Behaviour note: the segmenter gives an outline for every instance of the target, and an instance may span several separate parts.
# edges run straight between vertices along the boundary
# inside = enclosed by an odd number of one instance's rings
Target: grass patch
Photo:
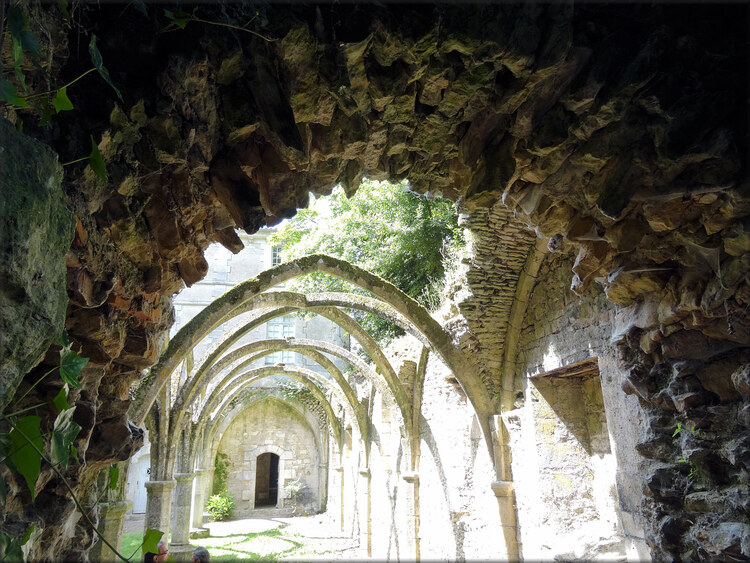
[[[191,541],[192,544],[206,547],[210,553],[212,562],[256,561],[278,561],[280,557],[290,557],[296,551],[303,547],[302,543],[286,536],[281,528],[275,528],[263,532],[197,539]]]
[[[132,562],[136,563],[142,561],[143,557],[141,546],[144,538],[144,534],[139,532],[122,533],[121,546],[119,552],[126,557]],[[171,530],[169,536],[171,539]]]
[[[211,554],[211,563],[218,562],[263,561],[272,562],[294,559],[302,559],[308,556],[330,553],[330,550],[319,551],[310,549],[305,543],[305,539],[297,534],[287,533],[283,526],[261,532],[195,539],[190,540],[190,544],[207,548]],[[140,547],[144,535],[137,533],[123,533],[120,552],[128,558],[135,552],[130,560],[134,562],[142,562],[142,553]]]
[[[121,544],[120,553],[126,557],[129,557],[131,561],[142,561],[142,554],[141,545],[144,537],[142,533],[133,532],[131,533],[123,533]]]

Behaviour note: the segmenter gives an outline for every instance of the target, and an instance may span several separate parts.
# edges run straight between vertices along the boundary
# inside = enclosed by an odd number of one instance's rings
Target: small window
[[[281,246],[273,246],[271,250],[271,265],[276,266],[282,263],[281,252]]]
[[[266,327],[266,337],[269,339],[277,339],[284,338],[295,335],[295,316],[286,316],[278,317],[267,322]],[[294,352],[285,349],[284,351],[278,352],[265,356],[265,363],[268,365],[279,363],[291,364],[295,363],[294,358]]]

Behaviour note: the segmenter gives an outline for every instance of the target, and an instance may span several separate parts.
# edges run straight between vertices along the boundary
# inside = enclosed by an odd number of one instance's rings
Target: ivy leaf
[[[118,88],[114,84],[111,79],[108,70],[104,65],[102,56],[96,45],[97,36],[92,34],[91,40],[89,46],[89,51],[92,63],[102,77],[114,90],[120,100],[122,101],[122,96]]]
[[[47,126],[51,124],[52,118],[55,114],[54,109],[50,104],[48,99],[45,98],[42,103],[42,107],[40,111],[40,117],[39,126]]]
[[[66,347],[61,350],[60,355],[60,374],[63,381],[76,389],[82,387],[78,380],[81,371],[88,361],[88,358],[82,358],[75,352],[70,349],[70,347]]]
[[[54,424],[51,440],[50,448],[52,461],[67,469],[70,453],[70,447],[82,428],[73,420],[75,406],[61,412],[57,417]]]
[[[68,384],[66,383],[60,391],[55,397],[53,401],[58,412],[59,413],[69,408],[70,408],[67,401],[68,389]]]
[[[119,469],[115,464],[109,468],[109,477],[108,488],[114,491],[117,487],[119,473]]]
[[[37,416],[30,416],[19,420],[14,428],[9,432],[13,448],[10,458],[18,472],[24,477],[31,493],[32,501],[35,496],[35,484],[41,470],[41,455],[29,443],[29,439],[40,452],[44,448],[44,443],[40,431],[41,418]]]
[[[0,561],[14,561],[23,562],[23,553],[21,549],[21,544],[18,538],[11,538],[4,532],[0,532]]]
[[[105,164],[102,156],[92,136],[91,137],[92,150],[89,156],[89,165],[99,178],[108,183],[108,178]]]
[[[165,9],[164,12],[167,18],[171,20],[177,26],[184,30],[187,24],[191,20],[191,15],[179,9],[174,12],[170,10]]]
[[[29,107],[25,99],[18,94],[14,85],[0,77],[0,100],[4,101],[14,106],[22,108],[27,108]]]
[[[157,544],[161,539],[164,534],[160,531],[148,528],[144,536],[142,546],[142,552],[144,553],[149,552],[158,553],[158,548]]]
[[[28,542],[32,535],[35,529],[35,525],[33,524],[32,524],[27,531],[20,543],[21,546],[25,545]]]
[[[37,58],[40,56],[39,45],[37,38],[28,30],[26,18],[19,6],[12,6],[8,12],[8,27],[11,33],[11,36],[21,44],[23,49],[30,52]]]
[[[58,90],[56,95],[52,102],[55,109],[58,114],[61,111],[74,109],[74,107],[67,95],[67,87],[63,87]]]
[[[15,73],[24,90],[27,90],[27,88],[25,80],[25,76],[21,68],[23,60],[23,51],[21,43],[16,38],[12,38],[12,48],[14,63],[14,67]]]
[[[70,341],[66,330],[63,330],[60,336],[57,341],[58,344],[62,347],[66,347],[70,345]]]
[[[71,444],[70,448],[71,454],[77,463],[80,463],[79,458],[77,454],[77,450],[74,445]]]
[[[70,15],[68,11],[68,4],[67,0],[57,0],[57,4],[59,8],[62,12],[65,17],[65,18],[68,22],[70,19]]]
[[[147,9],[145,3],[141,0],[134,0],[133,4],[136,10],[142,14],[143,16],[148,17],[148,14]]]

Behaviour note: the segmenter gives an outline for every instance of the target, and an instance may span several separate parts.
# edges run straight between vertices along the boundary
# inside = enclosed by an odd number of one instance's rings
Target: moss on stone
[[[20,380],[38,362],[49,346],[64,328],[67,303],[65,257],[73,238],[74,220],[64,201],[61,187],[62,169],[55,154],[46,146],[20,133],[7,121],[0,119],[0,233],[0,384],[0,410],[8,405]]]

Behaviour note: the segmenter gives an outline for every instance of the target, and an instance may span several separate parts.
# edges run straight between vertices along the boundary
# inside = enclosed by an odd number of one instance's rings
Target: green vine
[[[227,491],[227,484],[229,469],[231,465],[228,455],[222,452],[218,452],[216,456],[214,465],[215,469],[214,473],[213,494],[216,495]]]
[[[117,549],[109,543],[88,515],[89,511],[82,506],[71,485],[61,471],[69,466],[71,457],[79,464],[77,452],[73,443],[82,429],[73,419],[76,407],[68,404],[69,387],[80,388],[79,377],[88,360],[74,352],[65,332],[58,343],[62,346],[60,353],[60,364],[45,372],[15,403],[20,403],[33,389],[57,369],[64,386],[52,401],[57,412],[51,433],[43,434],[41,430],[42,419],[39,415],[18,416],[47,405],[41,403],[0,416],[9,432],[0,432],[0,462],[13,474],[21,476],[29,489],[31,500],[35,499],[37,482],[44,462],[55,472],[69,493],[76,507],[86,523],[113,552],[123,561],[130,560],[119,553]],[[23,549],[34,533],[33,524],[22,537],[12,537],[0,530],[0,560],[23,561],[24,557]],[[148,529],[142,544],[143,550],[158,551],[156,545],[163,535],[161,531]],[[108,488],[115,489],[118,481],[118,469],[114,467],[109,470]],[[5,503],[8,491],[8,487],[4,479],[0,479],[0,502]]]
[[[104,63],[103,58],[97,46],[97,35],[91,34],[88,50],[93,67],[87,70],[72,80],[61,86],[42,92],[30,93],[26,81],[26,77],[23,71],[23,65],[27,57],[34,66],[40,68],[40,50],[39,41],[29,29],[28,16],[21,8],[21,3],[9,8],[6,20],[12,41],[13,65],[15,78],[23,93],[19,93],[16,86],[0,74],[0,101],[17,110],[30,110],[38,114],[40,118],[39,125],[51,125],[52,117],[60,112],[74,110],[74,105],[68,95],[68,88],[90,74],[96,71],[113,90],[119,99],[123,100],[120,90],[114,84]],[[102,181],[107,182],[108,178],[104,161],[96,144],[91,136],[92,150],[88,155],[63,164],[64,166],[87,160],[91,169]],[[5,28],[5,19],[0,24],[0,30]],[[0,61],[0,71],[4,70]]]

